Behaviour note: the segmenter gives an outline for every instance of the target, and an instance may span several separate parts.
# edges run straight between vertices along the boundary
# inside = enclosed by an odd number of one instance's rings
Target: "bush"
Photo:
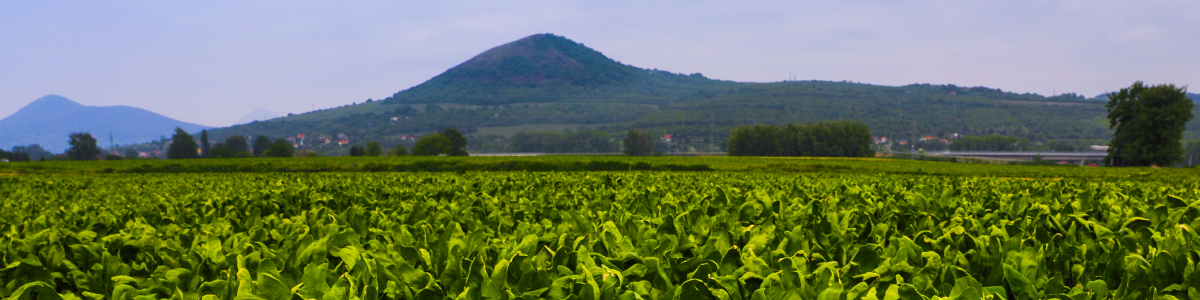
[[[412,150],[414,155],[419,156],[435,156],[441,154],[449,154],[453,149],[453,144],[451,140],[440,134],[433,134],[422,137],[415,145]]]

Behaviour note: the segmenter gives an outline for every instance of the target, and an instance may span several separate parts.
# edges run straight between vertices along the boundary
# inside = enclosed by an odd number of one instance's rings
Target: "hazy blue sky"
[[[385,97],[426,80],[480,52],[535,33],[553,33],[573,39],[626,64],[735,81],[770,82],[789,78],[860,82],[885,85],[925,83],[989,87],[1042,94],[1073,92],[1090,96],[1124,87],[1137,80],[1195,86],[1200,83],[1200,0],[1157,1],[871,1],[491,1],[6,1],[0,4],[0,118],[45,94],[58,94],[89,106],[128,105],[148,109],[180,120],[214,126],[227,126],[257,108],[296,113]]]

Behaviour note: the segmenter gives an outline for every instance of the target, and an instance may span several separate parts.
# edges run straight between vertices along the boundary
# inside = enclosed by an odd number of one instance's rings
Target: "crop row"
[[[1192,230],[1200,225],[1200,185],[883,175],[609,172],[498,173],[406,173],[34,175],[0,176],[0,252],[0,294],[22,299],[493,299],[869,299],[998,298],[1131,299],[1199,297],[1200,237]]]

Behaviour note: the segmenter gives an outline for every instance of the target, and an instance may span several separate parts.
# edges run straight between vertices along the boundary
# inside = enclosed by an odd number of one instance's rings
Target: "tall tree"
[[[193,137],[181,128],[177,127],[172,137],[172,143],[169,147],[167,153],[168,159],[184,159],[199,158],[198,146]]]
[[[423,137],[417,141],[412,150],[412,154],[418,156],[433,156],[441,154],[449,154],[453,149],[453,143],[451,140],[440,134],[432,134]]]
[[[267,136],[259,135],[256,139],[253,145],[253,153],[252,153],[254,157],[258,157],[262,155],[262,153],[270,148],[273,142]]]
[[[1139,81],[1129,87],[1108,94],[1109,102],[1106,106],[1111,127],[1115,129],[1105,161],[1106,165],[1125,166],[1169,166],[1180,162],[1183,154],[1181,140],[1186,123],[1194,117],[1191,111],[1194,104],[1186,95],[1186,88],[1178,88],[1172,84],[1148,86]]]
[[[234,153],[230,151],[228,147],[222,142],[218,142],[210,149],[208,157],[211,158],[229,158],[234,157]]]
[[[408,154],[408,150],[402,145],[397,145],[393,150],[389,151],[389,155],[394,156],[407,156]]]
[[[227,138],[224,143],[225,146],[231,153],[236,154],[240,152],[247,151],[250,149],[249,145],[247,141],[246,137],[239,135],[235,135]]]
[[[467,145],[467,141],[460,131],[454,128],[446,127],[440,134],[450,140],[452,145],[452,149],[447,154],[451,156],[467,156],[468,154],[465,150]]]
[[[67,151],[67,155],[73,160],[95,160],[101,152],[100,148],[97,145],[96,139],[88,132],[76,133],[69,134],[70,142],[69,140],[70,147]]]
[[[366,147],[365,151],[366,156],[381,156],[382,154],[382,148],[380,144],[377,142],[373,141],[368,143],[367,143],[365,147]]]
[[[624,151],[625,155],[634,156],[643,156],[650,155],[654,150],[654,141],[649,131],[634,129],[628,131],[624,140]]]
[[[263,152],[262,156],[267,157],[293,157],[295,149],[292,143],[282,138],[278,138],[270,145],[268,150]]]
[[[201,135],[200,150],[201,148],[201,157],[208,158],[209,156],[210,147],[209,142],[207,130],[202,130]]]

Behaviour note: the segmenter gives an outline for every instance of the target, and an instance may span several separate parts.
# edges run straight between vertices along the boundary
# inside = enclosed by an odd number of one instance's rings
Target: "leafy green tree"
[[[250,149],[249,145],[247,141],[246,137],[239,135],[234,135],[227,138],[224,143],[225,147],[227,147],[230,152],[235,154],[240,152],[247,151]]]
[[[69,140],[70,147],[67,151],[67,155],[73,160],[95,160],[101,152],[100,148],[97,145],[96,139],[88,132],[83,132],[81,133],[72,133],[69,135],[70,141]]]
[[[137,150],[130,148],[125,150],[124,154],[126,158],[131,159],[138,158],[139,154]]]
[[[209,158],[228,158],[232,157],[236,154],[230,150],[226,144],[222,142],[218,142],[210,149]]]
[[[417,141],[412,150],[414,156],[433,156],[441,154],[449,154],[453,149],[453,143],[451,140],[440,134],[432,134],[423,137]]]
[[[857,121],[829,121],[812,124],[788,124],[782,127],[773,125],[742,126],[731,131],[728,151],[731,156],[804,156],[827,157],[874,157],[874,151],[871,147],[872,139],[867,124]]]
[[[263,152],[262,157],[293,157],[295,148],[291,143],[284,139],[280,138],[277,139],[270,145],[268,150]]]
[[[1168,166],[1179,163],[1184,155],[1181,140],[1186,123],[1193,118],[1192,109],[1195,104],[1186,96],[1186,88],[1178,88],[1172,84],[1148,86],[1139,81],[1129,87],[1107,94],[1110,102],[1106,105],[1110,127],[1115,129],[1105,161],[1105,165],[1128,166],[1147,166],[1151,165]]]
[[[29,158],[21,161],[44,160],[45,156],[46,157],[54,156],[54,154],[44,149],[38,144],[31,144],[27,146],[15,146],[11,149],[13,153],[21,154],[22,158],[27,157]]]
[[[365,152],[366,156],[381,156],[382,154],[382,148],[380,144],[377,142],[374,141],[367,143],[365,147]]]
[[[202,130],[201,133],[200,149],[201,151],[200,157],[204,158],[208,158],[209,156],[210,147],[207,130]]]
[[[450,140],[452,144],[452,148],[447,154],[451,156],[467,156],[468,154],[465,150],[467,143],[467,139],[463,136],[461,132],[454,128],[446,127],[440,134]]]
[[[267,150],[271,147],[272,143],[271,139],[263,135],[259,135],[256,139],[253,145],[253,150],[252,154],[254,157],[258,157],[262,156],[262,153]]]
[[[445,109],[441,106],[437,104],[427,104],[425,108],[425,112],[426,114],[430,114],[439,113],[445,111]]]
[[[365,153],[365,149],[356,145],[352,145],[350,149],[349,150],[349,155],[353,157],[363,156]]]
[[[389,155],[394,156],[407,156],[408,154],[408,150],[402,145],[397,145],[394,149],[389,151]]]
[[[181,128],[177,127],[172,137],[172,143],[169,147],[167,153],[168,159],[184,159],[199,158],[199,153],[197,153],[198,146],[193,137]]]
[[[654,141],[649,131],[634,129],[628,131],[623,141],[624,145],[624,154],[630,156],[646,156],[652,154],[654,150]]]
[[[16,151],[10,152],[0,149],[0,158],[15,162],[20,161],[30,161],[30,157],[29,157],[28,153],[20,152]]]

